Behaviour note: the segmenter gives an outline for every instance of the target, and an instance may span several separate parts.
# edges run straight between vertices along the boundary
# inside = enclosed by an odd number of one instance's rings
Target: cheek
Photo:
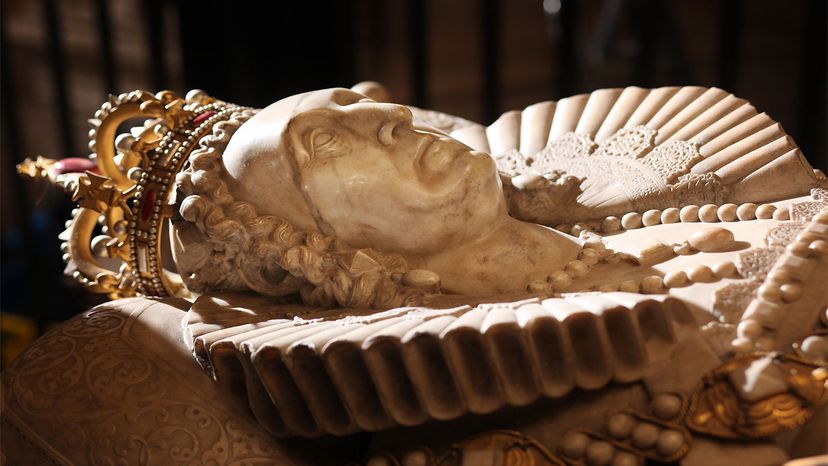
[[[356,166],[354,162],[336,159],[319,164],[302,171],[302,180],[310,202],[314,205],[324,220],[340,233],[354,228],[359,225],[371,225],[382,222],[384,216],[390,211],[399,209],[401,188],[403,183],[395,169],[378,161],[370,166]]]

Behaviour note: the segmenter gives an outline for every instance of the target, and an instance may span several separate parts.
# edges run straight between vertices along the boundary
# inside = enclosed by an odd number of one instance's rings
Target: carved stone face
[[[328,89],[290,97],[265,108],[238,130],[228,146],[224,158],[234,196],[255,205],[261,214],[279,215],[300,228],[315,230],[337,237],[356,247],[372,247],[389,252],[408,253],[431,253],[474,238],[487,231],[498,217],[507,215],[499,179],[494,162],[487,154],[477,152],[432,128],[414,122],[410,111],[402,105],[378,103],[348,89]]]

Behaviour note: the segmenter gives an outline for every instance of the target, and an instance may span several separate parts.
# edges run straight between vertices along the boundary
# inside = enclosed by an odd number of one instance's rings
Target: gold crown
[[[140,295],[153,296],[185,296],[189,293],[178,275],[163,268],[162,232],[165,222],[173,213],[170,202],[173,198],[175,177],[186,165],[190,153],[197,147],[201,138],[211,133],[213,126],[248,108],[220,101],[194,89],[184,99],[169,90],[154,94],[142,90],[110,97],[94,115],[89,145],[93,153],[88,159],[71,158],[55,160],[39,157],[35,160],[27,159],[17,167],[19,173],[34,178],[45,178],[71,192],[73,201],[79,203],[60,238],[67,266],[65,273],[72,276],[93,292],[106,293],[112,298]],[[120,125],[133,119],[145,119],[143,127],[133,128],[131,134],[116,135]],[[93,237],[99,226],[101,234]]]

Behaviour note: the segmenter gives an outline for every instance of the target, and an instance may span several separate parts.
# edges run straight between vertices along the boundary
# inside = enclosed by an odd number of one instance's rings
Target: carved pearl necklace
[[[670,272],[665,275],[652,275],[639,279],[629,279],[616,283],[604,283],[593,287],[588,291],[611,292],[619,291],[635,293],[652,294],[664,293],[671,288],[688,286],[694,283],[703,283],[716,281],[736,275],[736,265],[731,261],[723,261],[712,266],[698,265],[686,271],[678,271]],[[537,280],[530,283],[526,290],[533,293],[542,294],[566,291],[571,285],[573,280],[585,276],[591,267],[599,263],[610,263],[615,262],[628,255],[610,250],[604,244],[601,237],[591,232],[583,231],[579,235],[586,240],[576,260],[568,262],[563,270],[554,272],[544,280]],[[713,227],[699,232],[688,240],[680,244],[670,245],[659,243],[650,250],[643,252],[641,256],[649,254],[661,257],[666,254],[672,256],[693,254],[700,251],[711,251],[724,248],[734,241],[731,233],[723,228]]]
[[[662,224],[683,223],[709,223],[742,221],[760,219],[788,220],[790,216],[788,208],[784,207],[779,209],[773,204],[760,204],[746,203],[739,205],[729,203],[718,206],[714,204],[696,205],[688,205],[681,208],[668,208],[663,210],[653,209],[640,213],[635,211],[626,213],[619,217],[615,216],[609,216],[602,219],[573,224],[561,224],[554,226],[557,230],[577,236],[583,231],[599,231],[604,234],[618,233],[623,230],[630,230]]]
[[[563,269],[552,273],[544,280],[534,280],[528,284],[527,291],[536,294],[547,294],[565,291],[572,283],[573,279],[578,279],[588,274],[591,267],[599,263],[607,263],[616,262],[622,258],[619,254],[607,248],[600,237],[596,235],[588,235],[576,259],[568,262]]]

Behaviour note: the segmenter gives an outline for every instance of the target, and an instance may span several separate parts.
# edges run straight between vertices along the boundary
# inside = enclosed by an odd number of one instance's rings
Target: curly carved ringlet
[[[223,168],[221,158],[225,147],[237,125],[229,122],[216,126],[214,137],[204,139],[190,157],[190,166],[177,176],[178,189],[184,197],[180,203],[180,215],[187,223],[176,223],[179,238],[174,247],[178,248],[179,266],[184,268],[183,277],[189,288],[197,292],[220,289],[251,289],[266,296],[281,296],[299,291],[305,303],[313,305],[380,308],[415,304],[420,302],[424,291],[404,284],[402,278],[409,268],[402,257],[370,249],[355,249],[335,238],[315,232],[299,230],[283,219],[272,215],[259,215],[252,204],[234,199],[221,176]]]

